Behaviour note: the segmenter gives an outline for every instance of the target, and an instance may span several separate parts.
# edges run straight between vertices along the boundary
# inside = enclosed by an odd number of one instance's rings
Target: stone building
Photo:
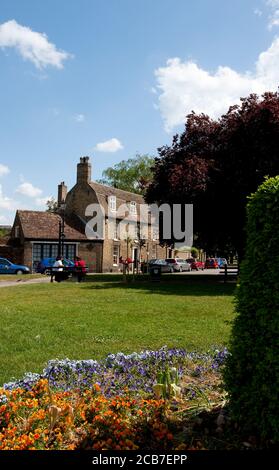
[[[61,227],[63,227],[63,248],[65,257],[72,259],[77,255],[84,258],[91,272],[116,272],[121,270],[121,259],[131,258],[135,262],[152,258],[166,258],[166,249],[161,247],[149,227],[144,240],[141,234],[139,220],[140,205],[145,203],[142,196],[115,188],[97,183],[91,180],[91,165],[89,157],[81,157],[77,167],[77,175],[76,184],[69,192],[64,182],[58,185],[58,208],[55,213],[49,212],[17,210],[8,245],[17,253],[16,261],[26,265],[35,270],[36,266],[40,259],[47,257],[56,257],[59,249],[59,232],[61,241]],[[104,213],[103,234],[94,236],[94,226],[89,235],[85,229],[95,213],[87,210],[93,203],[102,206]],[[121,237],[119,232],[124,220],[130,219],[125,226],[127,233],[126,238]]]

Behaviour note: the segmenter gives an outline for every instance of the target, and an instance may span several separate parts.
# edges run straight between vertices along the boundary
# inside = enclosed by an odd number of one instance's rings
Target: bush
[[[247,243],[245,257],[240,270],[240,282],[236,296],[236,306],[237,316],[234,323],[230,347],[231,355],[228,359],[224,374],[225,383],[229,396],[231,412],[243,431],[249,431],[266,440],[279,441],[279,403],[278,399],[279,381],[279,357],[278,353],[279,339],[279,200],[279,176],[265,181],[250,198],[247,207]],[[271,256],[266,257],[267,249]]]

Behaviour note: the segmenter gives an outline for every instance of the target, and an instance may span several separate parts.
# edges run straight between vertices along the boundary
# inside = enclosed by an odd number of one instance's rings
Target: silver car
[[[171,266],[172,266],[174,271],[179,272],[187,271],[191,271],[191,266],[185,259],[177,258],[168,258],[164,260]]]

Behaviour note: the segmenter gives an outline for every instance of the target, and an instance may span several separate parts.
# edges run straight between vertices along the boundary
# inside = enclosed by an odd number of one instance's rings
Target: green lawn
[[[0,310],[1,322],[0,345],[0,384],[14,377],[18,378],[28,371],[41,371],[48,359],[68,357],[72,359],[100,358],[111,352],[128,352],[159,348],[165,345],[169,347],[182,347],[192,350],[196,349],[205,351],[213,345],[221,346],[227,344],[233,317],[233,294],[235,287],[231,284],[225,285],[215,280],[207,282],[201,279],[191,279],[187,276],[176,277],[166,276],[159,284],[140,280],[130,284],[123,284],[119,276],[91,276],[90,281],[80,284],[73,283],[25,285],[0,289]]]

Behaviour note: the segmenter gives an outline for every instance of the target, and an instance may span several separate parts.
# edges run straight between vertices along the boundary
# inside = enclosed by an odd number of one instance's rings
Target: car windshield
[[[174,259],[166,259],[164,260],[168,263],[174,263],[177,261]]]

